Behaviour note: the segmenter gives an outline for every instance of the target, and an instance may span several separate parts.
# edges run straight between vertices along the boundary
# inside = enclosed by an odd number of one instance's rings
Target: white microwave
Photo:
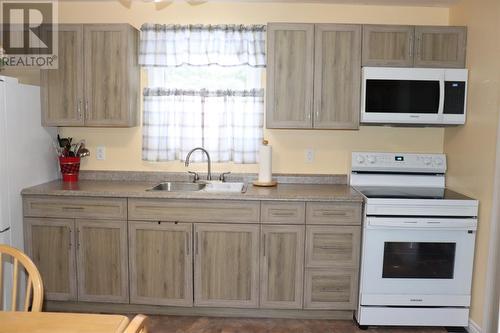
[[[439,126],[464,124],[466,119],[466,106],[468,69],[410,68],[364,67],[362,72],[361,109],[361,124],[379,124],[426,125]]]

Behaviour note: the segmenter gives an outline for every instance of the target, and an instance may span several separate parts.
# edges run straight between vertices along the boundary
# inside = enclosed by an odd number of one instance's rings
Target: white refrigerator
[[[0,76],[0,243],[10,245],[22,250],[24,249],[23,234],[23,223],[22,200],[20,193],[22,189],[58,178],[58,169],[57,160],[52,143],[57,133],[57,128],[45,128],[41,126],[40,93],[40,88],[35,86],[20,84],[15,78]],[[5,289],[4,298],[5,306],[10,293],[10,285],[4,285]],[[4,263],[5,274],[9,274],[11,266]]]

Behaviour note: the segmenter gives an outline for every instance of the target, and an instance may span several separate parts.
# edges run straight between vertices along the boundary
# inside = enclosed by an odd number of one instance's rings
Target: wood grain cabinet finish
[[[318,224],[341,225],[360,225],[362,216],[361,217],[362,209],[361,203],[357,202],[316,202],[308,202],[306,205],[306,224]]]
[[[188,223],[156,222],[132,221],[129,224],[129,254],[130,276],[130,300],[132,304],[168,305],[173,306],[193,306],[193,273],[192,250],[192,224]]]
[[[127,199],[119,198],[73,197],[49,196],[25,196],[23,202],[24,216],[31,217],[87,218],[100,219],[114,219],[127,220]]]
[[[266,124],[267,128],[312,128],[314,55],[314,25],[297,23],[268,23],[267,28],[267,91]]]
[[[313,127],[329,129],[357,129],[359,125],[361,68],[361,25],[325,24],[316,24],[315,29],[315,51],[314,74],[314,106]]]
[[[266,128],[341,129],[357,129],[359,125],[361,31],[361,25],[282,23],[268,23],[267,102]]]
[[[298,309],[302,308],[304,261],[304,226],[292,225],[263,225],[261,233],[261,266],[260,270],[261,274],[260,285],[260,308],[291,308]]]
[[[84,80],[83,63],[83,25],[60,24],[58,27],[58,69],[41,70],[40,82],[41,90],[42,124],[45,126],[84,126],[84,95],[83,84]]]
[[[257,308],[259,304],[259,224],[210,224],[194,224],[195,238],[194,281],[194,306],[231,307],[240,307]]]
[[[121,303],[129,303],[128,257],[127,222],[123,221],[88,220],[76,220],[77,235],[78,301],[91,301]]]
[[[129,220],[175,221],[180,222],[220,222],[243,223],[258,223],[260,215],[260,203],[256,201],[206,200],[175,200],[153,199],[128,199],[128,212]]]
[[[413,44],[414,32],[414,26],[388,25],[363,25],[363,32],[362,59],[362,66],[380,66],[403,67],[412,67],[413,63],[414,43]]]
[[[24,221],[25,233],[25,245],[26,251],[35,264],[41,274],[44,286],[44,297],[46,300],[77,301],[76,269],[75,252],[76,247],[75,238],[75,223],[73,219],[26,218]]]
[[[138,61],[138,31],[128,24],[92,24],[84,26],[84,37],[85,103],[85,113],[86,117],[85,124],[89,126],[124,127],[134,126],[138,124],[139,95],[139,87],[140,83]]]
[[[466,55],[466,37],[467,31],[466,27],[430,26],[417,26],[415,29],[415,58],[414,63],[415,67],[441,67],[464,68]]]
[[[65,24],[59,26],[59,40],[58,69],[41,71],[42,124],[46,126],[90,126],[113,127],[130,127],[138,125],[139,113],[139,96],[140,70],[137,59],[138,31],[128,24]]]
[[[280,224],[305,224],[305,202],[290,202],[282,201],[280,202],[261,202],[261,223]]]
[[[357,270],[341,268],[337,269],[306,269],[305,276],[304,309],[320,309],[343,310],[353,310],[356,308],[358,295],[358,274]]]
[[[307,268],[341,267],[357,268],[359,264],[360,246],[360,226],[306,226],[306,237],[305,264]]]

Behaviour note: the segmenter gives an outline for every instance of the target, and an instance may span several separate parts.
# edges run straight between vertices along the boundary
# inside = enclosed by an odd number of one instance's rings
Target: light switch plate
[[[305,151],[305,162],[308,163],[312,163],[314,160],[314,150],[311,148],[307,148]]]
[[[96,149],[96,159],[99,160],[105,160],[106,158],[106,150],[104,146],[97,146]]]

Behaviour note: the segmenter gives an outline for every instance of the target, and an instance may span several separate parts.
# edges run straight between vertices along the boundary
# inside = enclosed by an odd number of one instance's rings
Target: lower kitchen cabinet
[[[304,255],[304,225],[267,225],[262,227],[261,238],[261,263],[260,304],[260,308],[293,308],[297,309],[302,308]]]
[[[74,241],[75,229],[75,224],[73,219],[31,218],[25,218],[26,251],[33,261],[41,274],[44,286],[45,299],[50,300],[56,300],[77,301],[76,271],[75,250],[76,247]]]
[[[344,310],[352,310],[356,308],[358,289],[358,271],[355,269],[337,268],[339,269],[305,269],[304,306],[305,309],[321,309]]]
[[[192,240],[192,223],[129,221],[129,242],[130,288],[130,301],[134,304],[168,305],[175,306],[193,306],[193,285]]]
[[[259,224],[216,224],[205,223],[194,225],[195,236],[194,283],[194,306],[233,307],[242,307],[257,308],[259,304],[258,300],[259,292]]]
[[[129,303],[129,297],[127,222],[125,221],[101,220],[76,220],[77,236],[78,301],[91,301],[121,303]]]

